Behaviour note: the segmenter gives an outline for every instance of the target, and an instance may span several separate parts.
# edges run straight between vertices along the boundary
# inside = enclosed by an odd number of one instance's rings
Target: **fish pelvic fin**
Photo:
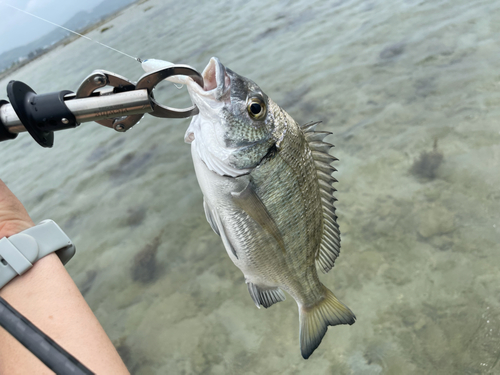
[[[335,297],[331,291],[323,285],[324,291],[324,297],[312,306],[299,306],[300,332],[300,341],[301,353],[304,359],[308,359],[313,352],[318,347],[327,331],[328,326],[333,326],[341,324],[347,324],[351,325],[355,322],[356,318],[352,311]]]
[[[278,302],[284,301],[286,297],[283,291],[279,288],[266,288],[260,287],[248,281],[246,281],[247,286],[251,297],[256,305],[260,309],[261,305],[267,308]]]

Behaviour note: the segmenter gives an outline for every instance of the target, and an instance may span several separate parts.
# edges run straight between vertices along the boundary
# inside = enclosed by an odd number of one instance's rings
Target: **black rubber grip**
[[[10,81],[7,87],[7,94],[13,108],[26,129],[35,140],[43,147],[52,147],[54,140],[53,131],[65,129],[77,126],[76,118],[68,108],[64,102],[64,95],[71,93],[71,91],[63,91],[38,95],[27,85],[20,81]]]

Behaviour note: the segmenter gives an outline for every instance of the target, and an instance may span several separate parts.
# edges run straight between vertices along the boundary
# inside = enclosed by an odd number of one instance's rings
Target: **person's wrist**
[[[0,239],[5,237],[9,237],[21,232],[35,225],[32,221],[20,220],[9,220],[11,221],[0,222]]]
[[[0,238],[11,236],[34,226],[34,224],[25,208],[17,198],[9,189],[0,178]]]

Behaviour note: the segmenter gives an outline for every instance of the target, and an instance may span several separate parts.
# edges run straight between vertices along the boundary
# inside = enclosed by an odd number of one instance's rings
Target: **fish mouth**
[[[198,96],[217,100],[221,100],[229,90],[231,81],[225,67],[216,57],[212,57],[203,71],[202,75],[204,83],[203,87],[202,87],[191,79],[188,85],[191,96],[194,97]]]
[[[191,124],[187,130],[184,138],[186,143],[192,143],[195,138],[195,132],[201,132],[200,125],[210,123],[217,124],[220,119],[219,111],[230,101],[230,92],[231,80],[225,67],[216,57],[212,57],[203,71],[202,76],[204,83],[202,87],[191,78],[187,78],[187,86],[188,92],[193,103],[198,108],[199,112],[193,119]]]

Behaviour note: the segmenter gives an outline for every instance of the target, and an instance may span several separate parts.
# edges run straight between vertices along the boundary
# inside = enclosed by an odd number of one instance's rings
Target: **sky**
[[[4,0],[0,0],[0,53],[28,43],[51,31],[57,27],[43,21],[11,8],[4,4],[9,4],[28,12],[58,24],[63,24],[81,10],[87,11],[92,9],[104,0]]]

